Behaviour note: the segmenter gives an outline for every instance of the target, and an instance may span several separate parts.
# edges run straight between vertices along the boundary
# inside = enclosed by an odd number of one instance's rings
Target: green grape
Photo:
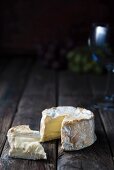
[[[88,62],[88,58],[85,56],[83,56],[82,59],[82,63],[85,64]]]
[[[81,61],[81,56],[78,54],[76,54],[75,57],[74,61],[76,62],[74,63],[80,63]]]
[[[80,47],[78,48],[77,48],[68,53],[67,56],[69,69],[78,73],[84,72],[85,73],[89,72],[100,73],[102,72],[102,68],[100,64],[101,63],[98,63],[94,61],[91,60],[92,49],[87,47]],[[104,56],[104,51],[98,48],[94,49],[96,50],[96,54],[98,54],[100,56],[104,57],[105,55]]]
[[[68,53],[67,57],[68,59],[72,59],[74,57],[75,53],[75,51],[72,51]]]

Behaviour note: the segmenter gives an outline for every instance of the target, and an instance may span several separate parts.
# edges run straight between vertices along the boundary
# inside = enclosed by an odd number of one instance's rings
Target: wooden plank
[[[19,104],[19,106],[13,123],[12,126],[23,124],[29,124],[32,129],[40,130],[39,129],[41,115],[41,111],[46,108],[50,107],[55,106],[55,100],[56,102],[55,95],[55,76],[54,72],[46,71],[41,71],[38,69],[38,65],[36,64],[31,74],[30,79],[27,86],[25,91]],[[52,142],[47,142],[43,144],[45,150],[47,154],[47,160],[34,161],[18,159],[8,158],[8,153],[9,147],[7,142],[5,146],[1,157],[3,161],[2,162],[5,167],[5,169],[9,170],[11,169],[16,170],[17,168],[23,170],[27,169],[28,170],[34,169],[34,170],[38,169],[39,170],[52,170],[56,169],[56,141],[50,141]]]
[[[74,74],[76,73],[65,72],[64,73],[60,78],[59,95],[59,103],[63,102],[67,104],[65,105],[69,105],[80,106],[89,105],[92,97],[92,93],[90,93],[91,89],[90,84],[89,86],[88,76],[83,75],[82,74],[80,79],[80,75]],[[70,91],[69,93],[69,88],[70,89],[73,89],[71,90]],[[87,98],[87,100],[84,99]],[[69,97],[69,101],[68,99]]]
[[[7,132],[11,125],[13,117],[14,117],[16,109],[17,109],[18,102],[21,96],[27,79],[27,75],[29,71],[30,65],[31,60],[29,59],[26,61],[22,59],[18,59],[14,60],[10,63],[5,71],[1,74],[0,81],[0,155],[1,153],[6,140],[6,136]]]
[[[108,138],[108,140],[110,147],[113,157],[113,161],[114,159],[114,109],[108,109],[110,110],[106,109],[100,109],[100,115],[103,122],[104,127]]]
[[[91,86],[92,93],[95,99],[96,98],[103,97],[105,95],[107,87],[107,82],[108,84],[109,79],[107,74],[101,76],[99,75],[100,76],[96,75],[97,76],[93,75],[95,76],[90,75],[89,78],[89,79]],[[114,83],[114,75],[112,75],[111,82],[110,86],[109,87],[110,91],[114,93],[114,87],[113,89]]]
[[[114,103],[112,108],[108,108],[107,110],[106,106],[103,110],[103,108],[99,109],[100,111],[100,116],[103,123],[104,128],[107,136],[111,151],[113,158],[114,161]],[[96,90],[95,91],[99,92],[102,89],[100,88],[106,87],[104,86],[108,83],[106,83],[108,79],[107,80],[107,75],[104,75],[104,81],[100,81],[100,77],[96,77],[92,79],[91,80],[90,82],[92,87],[94,87],[92,88]],[[111,95],[111,93],[114,94],[114,76],[112,73],[112,78],[110,83],[111,83],[109,87],[110,93]],[[100,82],[100,86],[97,86],[97,82]],[[94,90],[91,92],[94,94]],[[99,93],[98,94],[99,96]]]
[[[95,170],[99,169],[100,170],[110,170],[114,169],[113,163],[109,147],[107,141],[105,133],[100,121],[99,112],[94,110],[95,116],[96,130],[97,140],[93,145],[89,147],[79,151],[69,152],[65,152],[61,149],[61,145],[59,142],[58,153],[58,160],[57,164],[58,170],[80,170],[78,169],[89,170],[87,169]],[[77,106],[77,101],[79,100],[80,105],[84,106],[83,100],[84,101],[85,99],[85,105],[89,103],[90,102],[91,103],[92,98],[90,97],[91,95],[91,88],[88,83],[88,79],[87,76],[80,76],[80,78],[76,76],[75,75],[63,73],[60,78],[60,82],[59,83],[60,87],[59,96],[59,105],[70,105]],[[64,94],[64,89],[67,89],[67,96],[65,92]],[[73,84],[75,83],[75,87],[73,88],[72,89],[72,84]],[[71,94],[75,94],[76,95],[72,97]],[[82,96],[80,95],[81,93],[82,95]],[[74,82],[79,82],[77,83]],[[79,93],[79,97],[78,95]],[[64,99],[65,97],[65,101]]]
[[[80,79],[80,75],[73,73],[74,72],[70,73],[69,71],[64,72],[64,75],[61,76],[60,82],[60,86],[59,88],[61,93],[61,91],[63,92],[58,95],[70,96],[74,96],[78,95],[79,96],[86,95],[90,95],[91,86],[90,88],[89,84],[88,77],[89,76],[81,75],[81,77]],[[69,89],[72,89],[70,93],[69,94]],[[67,83],[69,82],[69,84],[67,87]],[[75,89],[78,88],[78,90]]]

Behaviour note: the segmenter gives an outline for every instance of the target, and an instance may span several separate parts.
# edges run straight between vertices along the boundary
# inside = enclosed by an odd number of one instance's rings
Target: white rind
[[[34,131],[30,129],[28,125],[21,125],[19,126],[13,127],[10,129],[9,130],[7,134],[9,145],[10,145],[9,156],[12,157],[26,159],[30,159],[34,160],[41,159],[47,159],[46,154],[42,145],[39,143],[40,139],[40,135],[39,131]]]
[[[77,108],[70,106],[58,106],[60,107],[55,107],[47,109],[45,109],[42,113],[42,118],[48,116],[52,118],[54,118],[65,115],[65,116],[69,116],[73,117],[73,116],[77,118],[78,119],[82,119],[84,118],[89,119],[95,115],[89,110],[83,108],[77,107]]]
[[[78,150],[86,147],[92,145],[95,141],[96,140],[95,129],[94,114],[89,110],[83,108],[77,107],[77,108],[70,106],[58,106],[60,107],[49,108],[51,109],[46,109],[42,112],[42,116],[40,129],[41,139],[42,142],[55,139],[61,137],[62,148],[65,150]],[[53,125],[51,132],[49,130],[47,135],[47,130],[49,127],[52,121],[56,121],[55,123],[56,125],[59,117],[63,117],[63,118],[60,125],[61,129],[58,129],[58,136],[55,135],[55,130]],[[50,134],[54,134],[54,137],[50,135]]]
[[[28,125],[21,125],[13,127],[8,130],[7,136],[11,136],[16,137],[16,136],[21,137],[31,138],[29,137],[33,138],[31,137],[38,139],[36,140],[40,140],[40,132],[39,131],[31,130]]]
[[[91,145],[96,141],[95,128],[94,116],[92,112],[88,112],[88,110],[80,108],[77,109],[81,110],[81,112],[78,117],[74,115],[70,117],[70,116],[64,118],[63,123],[62,121],[61,132],[61,138],[62,148],[67,151],[78,150],[82,149]]]
[[[69,106],[61,106],[57,107],[53,107],[48,109],[46,109],[42,112],[42,116],[47,115],[54,118],[62,115],[69,115],[75,113],[76,109],[75,107]]]

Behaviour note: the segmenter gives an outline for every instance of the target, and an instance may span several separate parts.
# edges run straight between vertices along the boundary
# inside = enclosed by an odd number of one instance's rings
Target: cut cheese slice
[[[16,158],[29,159],[35,160],[40,159],[47,159],[46,154],[44,151],[44,149],[40,143],[38,142],[18,142],[16,143],[15,141],[14,146],[15,147],[10,148],[9,152],[9,156],[12,157]]]
[[[95,141],[96,140],[95,129],[94,116],[92,112],[88,110],[81,108],[77,108],[75,113],[74,115],[66,116],[63,121],[62,123],[61,130],[61,138],[62,148],[67,151],[76,150],[78,150],[86,147],[92,145]]]
[[[40,139],[40,135],[39,131],[34,131],[30,129],[28,125],[21,125],[19,126],[13,127],[10,129],[9,130],[7,134],[8,140],[10,146],[9,155],[11,157],[27,159],[34,159],[32,160],[41,159],[46,159],[46,154],[42,145],[39,143]]]
[[[57,107],[54,107],[49,109],[45,109],[42,113],[42,117],[40,127],[41,142],[47,141],[55,139],[60,138],[61,134],[61,126],[62,122],[65,117],[66,116],[74,113],[76,109],[75,107],[69,106],[61,106]]]

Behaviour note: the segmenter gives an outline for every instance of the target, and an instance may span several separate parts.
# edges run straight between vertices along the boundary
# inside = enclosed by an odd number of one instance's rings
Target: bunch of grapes
[[[67,54],[68,64],[69,69],[77,73],[87,73],[91,72],[99,74],[103,72],[103,68],[101,62],[100,62],[98,54],[93,54],[89,48],[87,47],[82,47],[75,49],[71,51]]]

